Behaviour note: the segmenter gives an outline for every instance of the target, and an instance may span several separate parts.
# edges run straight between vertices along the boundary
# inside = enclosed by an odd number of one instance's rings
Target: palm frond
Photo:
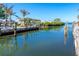
[[[28,10],[22,9],[20,11],[24,17],[25,16],[27,15],[31,13],[27,11]]]
[[[13,5],[12,5],[8,8],[11,9],[15,6]]]

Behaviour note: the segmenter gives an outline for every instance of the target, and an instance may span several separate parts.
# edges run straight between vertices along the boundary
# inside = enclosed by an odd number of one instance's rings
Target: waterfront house
[[[19,20],[18,23],[20,27],[33,27],[40,26],[41,22],[41,20],[34,19],[30,18],[25,18],[24,20],[22,19]]]

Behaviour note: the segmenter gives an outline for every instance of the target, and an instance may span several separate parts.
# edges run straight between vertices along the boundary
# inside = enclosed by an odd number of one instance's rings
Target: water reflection
[[[0,37],[0,55],[5,55],[9,52],[8,56],[10,54],[12,54],[10,52],[12,48],[13,50],[13,45],[11,44],[12,40],[11,42],[12,37],[7,36],[3,37],[4,36]]]
[[[68,26],[66,24],[64,27],[64,44],[65,46],[67,41],[68,35]]]
[[[26,32],[24,32],[23,35],[23,48],[26,48],[27,47],[26,40],[26,35],[27,37]]]
[[[13,38],[14,42],[15,50],[18,49],[18,44],[17,39],[17,35],[14,35]]]
[[[16,35],[4,36],[0,36],[0,55],[16,55],[14,54],[18,51],[16,50],[21,50],[21,48],[26,48],[27,44],[26,43],[26,33],[22,33],[24,34],[20,34],[24,37],[21,39],[22,41],[21,45],[22,43],[22,47],[19,46],[19,43],[17,39],[18,36]]]
[[[51,30],[55,31],[59,31],[63,26],[50,26],[46,28],[43,29],[47,31]]]
[[[72,32],[69,30],[70,31],[65,30],[67,31],[63,31],[63,26],[51,26],[47,28],[47,29],[35,31],[26,32],[15,35],[4,36],[0,36],[0,55],[36,55],[34,56],[39,55],[39,56],[44,55],[74,55],[73,52],[72,47],[68,47],[70,44],[70,43],[72,40],[71,34],[68,34]],[[65,44],[68,48],[64,48],[63,45],[63,39],[64,41],[64,46]],[[68,41],[66,45],[66,42],[68,38],[71,38],[71,39],[68,40],[69,42]]]

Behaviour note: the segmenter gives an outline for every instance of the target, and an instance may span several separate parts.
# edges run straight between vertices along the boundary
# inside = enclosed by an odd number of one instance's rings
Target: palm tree
[[[29,13],[29,12],[24,9],[21,9],[20,11],[23,17],[24,18],[20,21],[23,21],[25,27],[26,24],[26,21],[25,16],[31,13]]]
[[[15,14],[12,9],[14,5],[13,5],[9,7],[6,6],[5,9],[6,19],[7,21],[7,16],[8,16],[11,22],[11,16]]]
[[[6,7],[5,12],[6,15],[8,15],[10,21],[12,21],[12,16],[14,16],[20,19],[22,19],[20,17],[16,15],[16,11],[15,13],[12,8],[15,6],[13,5],[9,6],[11,7]],[[11,22],[10,25],[12,25]]]
[[[0,19],[5,19],[4,8],[3,9],[4,5],[0,3]]]

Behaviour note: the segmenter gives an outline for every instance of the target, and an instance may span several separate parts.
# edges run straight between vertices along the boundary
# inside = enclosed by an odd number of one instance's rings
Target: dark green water
[[[66,37],[64,34],[64,29],[63,27],[65,26],[58,27],[60,26],[49,27],[49,28],[37,31],[26,32],[18,34],[17,35],[17,36],[12,35],[6,36],[4,36],[0,37],[0,55],[3,55],[1,56],[5,55],[9,55],[18,56],[18,55],[23,56],[71,56],[75,55],[74,43],[72,35],[72,25],[70,25],[72,24],[68,25],[69,31],[68,29],[68,34]]]

